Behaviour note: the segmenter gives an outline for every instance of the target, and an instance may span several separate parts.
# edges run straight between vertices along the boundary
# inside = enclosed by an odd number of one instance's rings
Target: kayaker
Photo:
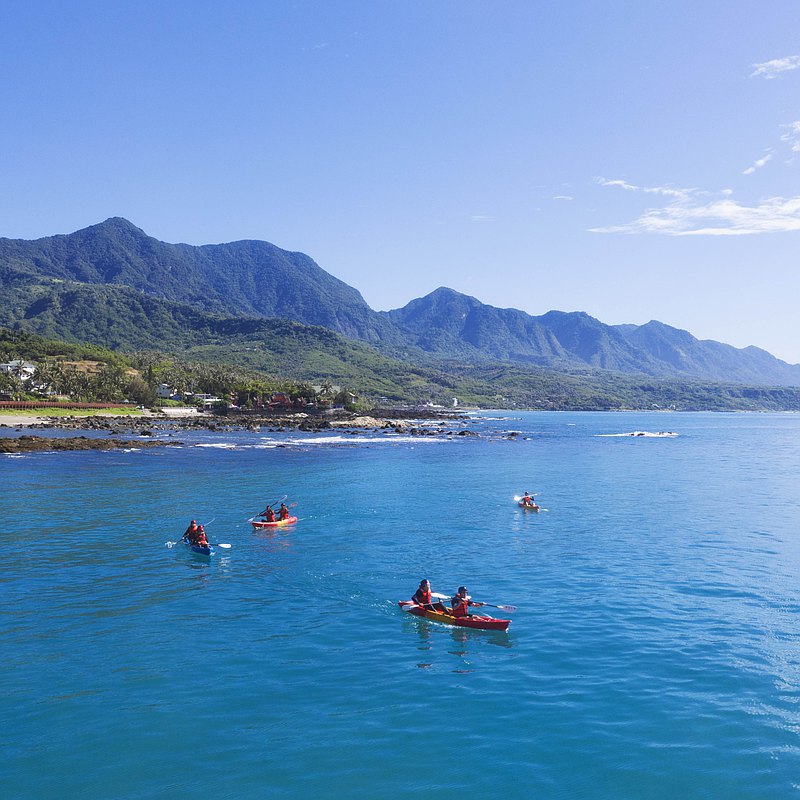
[[[278,512],[278,516],[280,520],[284,520],[288,519],[290,515],[288,507],[282,502]]]
[[[195,534],[195,540],[193,544],[203,547],[207,547],[209,546],[203,526],[199,525]]]
[[[419,587],[412,597],[412,601],[423,608],[430,610],[446,611],[441,603],[434,603],[429,581],[424,578],[420,583]]]
[[[274,510],[268,506],[262,515],[264,516],[267,522],[275,522],[276,518]]]
[[[468,592],[466,586],[462,586],[458,588],[456,595],[451,598],[452,615],[458,617],[464,617],[469,616],[469,607],[481,607],[485,604],[471,601],[468,596]]]
[[[532,498],[526,490],[522,498],[522,501],[525,506],[531,507],[535,505],[533,497]]]
[[[197,532],[198,526],[195,520],[191,520],[189,527],[187,529],[183,535],[182,539],[187,540],[191,542]]]

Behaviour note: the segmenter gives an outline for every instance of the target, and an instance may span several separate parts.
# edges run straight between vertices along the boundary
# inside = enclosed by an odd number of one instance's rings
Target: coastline
[[[199,429],[214,432],[227,432],[239,430],[274,432],[293,430],[310,432],[333,431],[392,431],[411,435],[432,436],[454,433],[446,430],[448,424],[456,420],[466,426],[456,435],[478,435],[466,427],[472,420],[465,414],[434,410],[373,410],[369,414],[343,411],[322,416],[303,413],[264,415],[230,413],[223,415],[202,412],[192,409],[169,409],[167,413],[153,412],[136,415],[99,414],[49,417],[14,414],[0,414],[0,428],[13,428],[18,435],[0,434],[0,453],[26,452],[34,450],[57,449],[85,450],[132,446],[132,440],[103,437],[52,437],[29,434],[32,430],[89,431],[116,436],[136,436],[135,446],[180,443],[160,441],[157,436]],[[154,437],[143,441],[140,437]]]

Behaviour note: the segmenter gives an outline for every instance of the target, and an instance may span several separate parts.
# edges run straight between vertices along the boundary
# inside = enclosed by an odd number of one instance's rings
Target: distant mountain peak
[[[145,232],[124,217],[114,216],[107,219],[102,222],[83,229],[76,233],[81,233],[87,231],[103,232],[108,231],[132,233],[143,236],[148,236]]]

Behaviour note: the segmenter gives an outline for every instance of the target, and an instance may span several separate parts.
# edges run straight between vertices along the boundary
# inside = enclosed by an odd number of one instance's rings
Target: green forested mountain
[[[259,374],[278,389],[288,381],[342,384],[357,390],[364,400],[379,404],[434,401],[448,405],[454,396],[463,403],[489,407],[519,407],[548,410],[674,409],[679,410],[800,410],[800,389],[759,387],[657,380],[638,381],[630,377],[602,371],[567,374],[536,368],[521,368],[509,365],[476,366],[458,362],[438,362],[438,368],[416,366],[384,357],[368,346],[353,343],[331,332],[286,321],[251,320],[249,325],[240,325],[241,320],[211,318],[194,326],[200,343],[186,345],[177,354],[186,366],[181,375],[195,374],[200,381],[186,387],[222,394]],[[46,363],[53,359],[94,360],[118,367],[160,362],[167,371],[166,380],[176,369],[156,353],[142,352],[128,356],[96,346],[55,340],[20,331],[0,328],[0,360],[18,358]],[[152,341],[153,329],[142,342]],[[137,388],[143,399],[147,388]],[[155,383],[162,379],[158,372]]]
[[[300,369],[301,364],[325,361],[340,376],[364,356],[367,362],[381,357],[380,370],[424,370],[452,374],[456,363],[467,375],[473,368],[507,364],[510,374],[537,376],[540,370],[599,376],[606,369],[617,382],[620,375],[641,376],[669,381],[703,381],[780,386],[800,386],[800,365],[790,365],[755,347],[739,349],[715,342],[698,340],[690,334],[655,321],[641,326],[608,326],[584,313],[552,311],[538,317],[513,309],[498,309],[444,287],[391,312],[373,312],[357,291],[325,272],[306,255],[285,251],[266,242],[246,241],[200,247],[159,242],[120,217],[73,233],[31,241],[0,239],[0,324],[76,341],[93,342],[117,349],[152,347],[224,349],[243,336],[271,336],[270,360],[263,368]],[[302,327],[279,324],[280,319],[318,328],[311,352],[329,354],[312,358],[297,350],[281,362],[281,335],[296,342]],[[349,339],[324,339],[321,328]],[[376,379],[376,362],[365,372]],[[328,353],[328,347],[339,348],[339,356]],[[352,355],[342,361],[341,347]]]
[[[654,321],[644,325],[609,326],[582,312],[551,311],[541,316],[532,316],[515,309],[499,309],[447,288],[439,288],[430,294],[386,314],[413,344],[430,354],[445,358],[455,354],[473,361],[489,360],[538,365],[561,369],[581,369],[587,366],[628,374],[641,374],[654,377],[800,386],[800,365],[790,365],[755,347],[740,349],[713,341],[700,341],[687,332]]]
[[[198,246],[164,243],[149,236],[124,218],[112,218],[100,224],[66,235],[53,236],[33,241],[0,239],[0,278],[4,282],[19,282],[29,278],[43,278],[97,285],[126,286],[153,297],[193,305],[206,311],[285,318],[325,327],[351,337],[368,341],[393,340],[391,326],[365,303],[359,292],[323,270],[307,255],[286,251],[263,241],[243,241],[226,244]]]

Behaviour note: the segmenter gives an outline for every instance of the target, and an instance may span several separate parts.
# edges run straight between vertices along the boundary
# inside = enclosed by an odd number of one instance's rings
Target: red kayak
[[[298,517],[291,516],[283,520],[276,520],[272,522],[264,520],[263,521],[251,520],[251,523],[255,529],[273,528],[286,526],[294,524],[298,521]]]
[[[479,615],[470,615],[466,617],[456,617],[452,614],[428,610],[411,601],[399,601],[398,605],[405,611],[412,614],[447,624],[462,627],[485,630],[493,630],[506,631],[512,620],[498,619],[489,616]]]

